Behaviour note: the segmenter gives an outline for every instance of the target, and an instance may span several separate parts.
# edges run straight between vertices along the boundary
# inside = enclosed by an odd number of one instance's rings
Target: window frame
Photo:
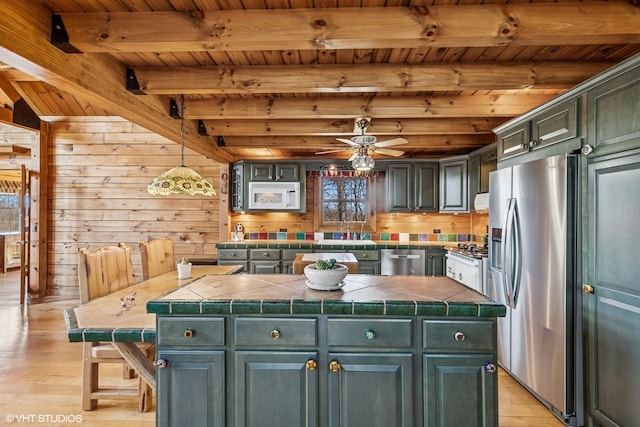
[[[366,179],[367,187],[367,192],[365,200],[366,205],[365,222],[351,222],[350,232],[363,232],[369,232],[375,231],[375,196],[376,180],[369,176],[365,177],[361,176],[345,177],[318,176],[314,178],[315,194],[314,200],[316,200],[314,212],[314,229],[317,231],[340,232],[340,223],[336,221],[324,221],[323,206],[324,201],[322,192],[323,188],[323,179]],[[346,233],[346,229],[341,231]]]

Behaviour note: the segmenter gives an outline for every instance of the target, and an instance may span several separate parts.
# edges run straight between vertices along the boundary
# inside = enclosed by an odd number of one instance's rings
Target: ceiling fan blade
[[[385,147],[404,144],[406,144],[409,142],[404,138],[393,138],[393,139],[377,142],[374,145],[377,147]]]
[[[336,140],[350,145],[355,147],[359,147],[361,145],[351,140],[342,138],[336,138]]]
[[[390,149],[386,149],[382,148],[384,149],[376,149],[375,151],[376,153],[388,155],[393,156],[400,156],[404,154],[404,151]]]
[[[353,161],[359,154],[360,153],[356,152],[347,160],[349,161]]]
[[[325,151],[318,152],[314,153],[317,155],[333,153],[347,151],[351,151],[351,149],[347,148],[343,149],[341,149]]]

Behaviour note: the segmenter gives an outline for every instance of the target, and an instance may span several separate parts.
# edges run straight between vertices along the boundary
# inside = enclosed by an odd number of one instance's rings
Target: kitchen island
[[[496,317],[505,316],[505,307],[446,277],[348,275],[342,290],[327,292],[308,289],[303,275],[242,275],[206,276],[148,303],[146,311],[157,314],[157,426],[199,425],[208,426],[385,426],[497,426]]]

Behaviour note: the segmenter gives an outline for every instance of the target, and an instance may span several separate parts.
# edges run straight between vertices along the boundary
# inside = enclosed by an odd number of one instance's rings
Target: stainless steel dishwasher
[[[425,250],[419,249],[381,249],[381,275],[425,275],[426,271]]]

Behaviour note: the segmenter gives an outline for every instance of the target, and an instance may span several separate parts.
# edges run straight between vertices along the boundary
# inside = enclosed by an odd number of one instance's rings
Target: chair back
[[[174,258],[174,245],[171,239],[165,237],[161,239],[156,239],[149,242],[140,241],[139,245],[141,256],[142,271],[144,280],[151,278],[170,271],[176,270],[176,262]]]
[[[133,272],[131,260],[131,249],[123,243],[119,243],[118,246],[104,246],[91,251],[86,248],[79,248],[78,257],[78,273],[80,296],[81,303],[85,303],[95,298],[106,295],[129,286],[133,285]]]

